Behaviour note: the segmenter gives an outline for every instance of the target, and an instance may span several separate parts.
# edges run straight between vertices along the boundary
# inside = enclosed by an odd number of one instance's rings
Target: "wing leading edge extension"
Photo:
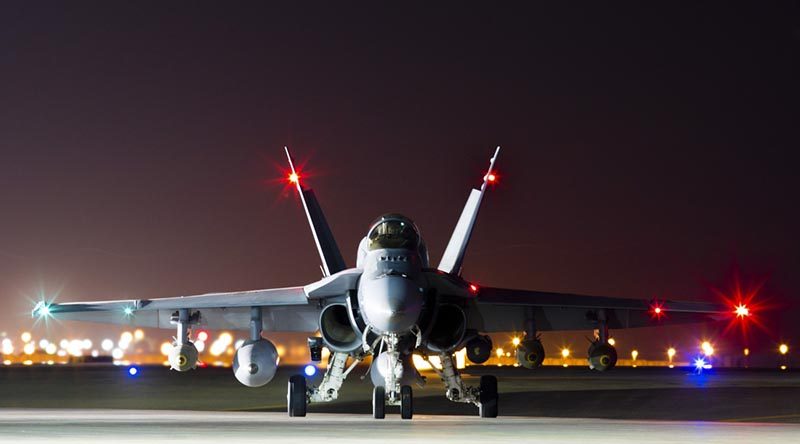
[[[597,327],[597,310],[604,310],[607,318],[608,327],[612,329],[629,328],[721,320],[730,316],[731,312],[725,305],[711,303],[658,300],[658,306],[662,308],[658,316],[653,313],[654,301],[650,300],[580,295],[575,294],[482,287],[477,298],[477,304],[486,332],[512,331],[523,331],[527,317],[533,316],[538,331],[563,330],[577,330]]]

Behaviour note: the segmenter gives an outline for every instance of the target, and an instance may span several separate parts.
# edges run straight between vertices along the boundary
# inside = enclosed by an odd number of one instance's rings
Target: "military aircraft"
[[[303,184],[288,149],[285,150],[291,172],[288,178],[299,194],[321,261],[322,279],[302,286],[152,299],[36,304],[32,316],[176,329],[177,334],[168,358],[172,369],[183,372],[197,367],[198,352],[190,337],[193,326],[217,329],[249,330],[249,339],[236,350],[233,361],[234,376],[245,386],[258,387],[267,384],[277,372],[278,354],[272,342],[262,336],[262,332],[320,332],[307,340],[312,361],[320,362],[324,346],[330,351],[326,372],[318,385],[310,385],[302,374],[292,376],[288,382],[287,407],[289,416],[306,416],[308,403],[335,401],[344,381],[357,364],[372,356],[370,376],[374,385],[372,404],[374,418],[385,418],[386,405],[399,406],[402,419],[413,418],[412,384],[425,383],[411,360],[413,352],[427,359],[437,355],[441,365],[432,367],[444,383],[448,400],[477,406],[481,417],[496,417],[498,413],[497,379],[490,375],[481,376],[478,387],[465,385],[454,362],[454,352],[465,347],[468,360],[478,364],[486,362],[492,350],[491,332],[524,331],[525,336],[515,350],[519,365],[532,369],[541,365],[545,355],[538,331],[592,329],[595,337],[588,350],[588,365],[599,372],[614,368],[618,355],[609,341],[609,329],[649,326],[666,311],[670,314],[663,322],[697,322],[731,315],[728,307],[710,303],[663,301],[590,296],[478,286],[461,276],[463,261],[484,194],[496,178],[495,163],[501,148],[496,147],[479,189],[472,189],[438,266],[430,266],[426,245],[414,221],[400,214],[385,214],[374,221],[359,244],[355,268],[347,268],[314,192]]]

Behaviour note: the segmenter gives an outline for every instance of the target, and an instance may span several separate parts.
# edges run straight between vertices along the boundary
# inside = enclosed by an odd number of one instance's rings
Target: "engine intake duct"
[[[358,331],[351,323],[347,305],[343,303],[337,303],[326,306],[322,311],[320,315],[320,331],[323,339],[327,347],[334,351],[348,353],[360,347],[362,343],[361,335]]]
[[[460,345],[464,338],[466,331],[467,320],[466,315],[463,309],[453,304],[444,304],[439,307],[433,321],[433,325],[428,335],[427,348],[432,351],[437,353],[444,352],[450,352]]]

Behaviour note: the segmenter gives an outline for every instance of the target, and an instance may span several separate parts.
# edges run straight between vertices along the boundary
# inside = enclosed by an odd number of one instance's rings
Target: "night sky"
[[[304,165],[305,182],[316,191],[348,264],[354,267],[356,247],[372,219],[385,212],[402,212],[417,221],[436,265],[470,189],[479,184],[493,147],[501,145],[498,185],[487,195],[465,263],[464,277],[484,285],[629,297],[717,300],[710,288],[730,289],[737,274],[746,286],[765,282],[758,300],[774,310],[758,313],[767,331],[752,330],[764,348],[784,339],[800,347],[800,257],[798,65],[800,6],[790,2],[638,5],[489,5],[479,8],[462,5],[329,3],[282,6],[260,2],[18,2],[0,4],[0,330],[12,335],[31,327],[31,301],[41,289],[59,301],[157,297],[306,284],[320,277],[319,260],[299,202],[282,183],[285,144]],[[668,335],[689,339],[719,327],[697,326],[625,333],[628,341],[661,346]],[[111,332],[116,328],[64,323],[58,332]],[[732,347],[743,341],[735,331],[725,340]]]

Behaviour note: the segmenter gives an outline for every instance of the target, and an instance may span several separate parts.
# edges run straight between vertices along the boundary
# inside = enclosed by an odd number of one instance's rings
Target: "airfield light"
[[[745,348],[743,351],[744,356],[749,356],[750,352],[749,348]]]
[[[65,338],[66,339],[62,339],[59,343],[59,347],[62,349],[67,349],[69,346],[69,340]]]
[[[124,351],[123,350],[119,348],[116,348],[112,350],[112,358],[116,360],[118,360],[122,359],[124,355]]]
[[[133,334],[134,339],[137,341],[139,341],[143,339],[144,337],[144,333],[142,329],[136,329]]]
[[[613,346],[617,343],[616,342],[614,338],[608,338],[608,339],[607,343],[612,346]]]
[[[30,342],[29,342],[24,345],[23,350],[23,351],[26,355],[30,355],[34,353],[36,348],[34,343]]]
[[[46,349],[50,343],[49,342],[47,339],[43,339],[39,341],[39,348],[42,349]]]
[[[197,333],[197,340],[200,341],[207,341],[209,337],[208,331],[202,330]]]
[[[112,349],[114,345],[112,340],[110,339],[104,339],[101,343],[101,347],[104,351],[108,352]]]
[[[712,356],[714,353],[714,348],[712,344],[708,341],[704,341],[701,345],[701,349],[706,356]]]
[[[564,348],[561,350],[561,354],[564,359],[568,358],[570,355],[570,351],[568,348]]]
[[[92,341],[89,339],[84,339],[82,342],[82,348],[87,350],[92,348]]]
[[[160,349],[161,354],[168,356],[170,352],[172,349],[172,344],[169,342],[167,342],[166,341],[161,344]]]
[[[310,377],[314,376],[317,372],[317,367],[311,364],[309,364],[304,367],[304,372],[306,376]]]
[[[13,344],[11,340],[8,338],[4,338],[2,341],[2,347],[0,351],[4,355],[9,355],[13,354],[14,350]]]
[[[672,360],[676,354],[676,349],[671,347],[667,350],[667,354],[670,361],[672,361]]]
[[[203,341],[196,341],[194,344],[198,352],[202,353],[205,349],[206,343]]]
[[[21,334],[21,340],[26,343],[31,341],[32,337],[31,333],[26,331]]]
[[[233,343],[233,338],[231,334],[227,332],[222,332],[219,337],[219,341],[225,345],[226,347],[231,344]]]
[[[127,371],[130,377],[136,377],[140,372],[140,370],[135,366],[130,366]]]
[[[735,308],[735,314],[737,317],[742,319],[750,315],[750,311],[748,307],[744,304],[739,303]]]
[[[97,350],[93,350],[91,351],[91,355],[93,358],[97,358],[99,355],[99,351]]]
[[[48,355],[52,355],[56,353],[57,351],[57,345],[54,343],[50,343],[45,347],[45,351]]]
[[[702,357],[699,357],[695,359],[694,364],[695,368],[698,372],[704,370],[702,369],[706,368],[707,363],[706,362]]]
[[[521,342],[519,337],[513,337],[512,342],[512,343],[515,347],[519,345],[520,343]]]
[[[503,349],[501,348],[497,348],[496,350],[496,354],[498,358],[499,358],[503,357],[505,353]]]
[[[781,355],[785,355],[787,354],[789,349],[787,344],[780,344],[779,349],[779,351]]]
[[[634,361],[638,358],[639,353],[638,350],[635,349],[631,351],[631,356]]]
[[[780,368],[782,370],[786,370],[787,368],[787,366],[785,365],[781,365]]]

